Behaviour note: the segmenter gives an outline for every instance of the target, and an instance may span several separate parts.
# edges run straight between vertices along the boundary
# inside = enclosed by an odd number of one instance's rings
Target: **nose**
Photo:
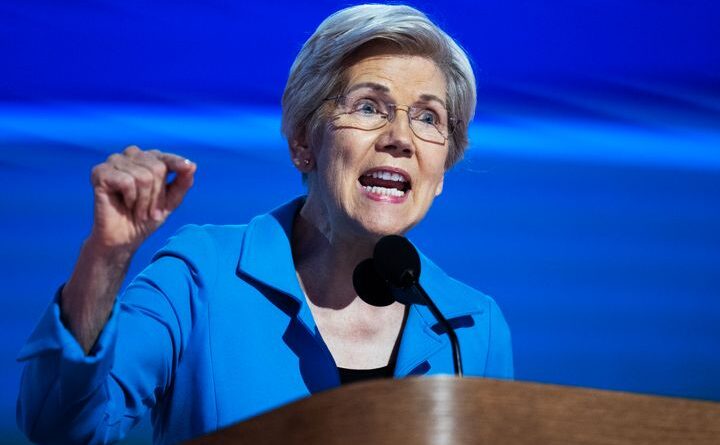
[[[381,136],[378,140],[379,149],[389,152],[395,156],[411,157],[415,152],[415,147],[413,139],[413,133],[410,125],[409,114],[409,107],[403,106],[395,106],[392,114],[388,115],[388,121]],[[398,116],[397,111],[403,111],[405,116]]]

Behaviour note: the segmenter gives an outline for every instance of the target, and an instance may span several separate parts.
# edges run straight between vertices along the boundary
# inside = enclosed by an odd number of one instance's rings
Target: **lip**
[[[376,194],[366,190],[358,180],[357,182],[357,186],[360,192],[366,197],[375,201],[396,204],[404,203],[412,192],[412,188],[410,186],[403,196],[392,196]],[[366,170],[361,176],[371,174],[377,171],[385,171],[401,175],[412,187],[412,183],[410,174],[404,170],[399,168],[387,166],[379,166]]]
[[[410,174],[406,171],[402,169],[396,167],[384,166],[377,166],[379,167],[374,167],[362,173],[361,176],[365,176],[366,175],[371,174],[377,171],[386,171],[399,174],[410,184],[410,188],[412,188],[412,183]]]
[[[407,199],[412,190],[407,190],[403,196],[392,196],[376,194],[368,191],[358,182],[357,187],[361,194],[370,199],[375,201],[395,204],[399,204],[404,203]]]

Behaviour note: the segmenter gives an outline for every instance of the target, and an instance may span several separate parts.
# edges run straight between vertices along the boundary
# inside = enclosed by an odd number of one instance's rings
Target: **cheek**
[[[346,200],[342,197],[345,193],[342,191],[347,189],[349,181],[347,177],[348,168],[351,161],[348,151],[344,149],[343,141],[330,134],[327,135],[316,156],[317,163],[318,191],[328,200],[341,202]]]
[[[425,170],[428,176],[429,182],[432,186],[433,192],[435,191],[436,186],[442,184],[446,170],[445,169],[445,158],[444,153],[432,153],[432,155],[426,158],[426,164],[427,168]]]
[[[356,179],[353,174],[358,170],[367,151],[361,148],[371,143],[367,141],[360,135],[355,134],[349,130],[340,130],[329,134],[323,147],[324,152],[322,155],[324,162],[328,169],[327,178],[343,181],[349,180],[353,183]]]
[[[346,181],[347,172],[352,161],[348,153],[342,149],[340,145],[326,147],[329,149],[326,155],[326,161],[325,165],[327,170],[325,174],[330,187],[338,187]]]

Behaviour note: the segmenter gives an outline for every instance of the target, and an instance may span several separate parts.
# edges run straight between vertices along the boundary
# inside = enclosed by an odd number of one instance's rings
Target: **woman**
[[[467,122],[473,117],[475,101],[474,77],[464,51],[420,12],[405,6],[364,5],[341,10],[324,21],[302,49],[293,66],[283,98],[283,131],[288,140],[292,162],[306,179],[308,194],[240,226],[187,226],[173,237],[119,299],[115,298],[133,253],[179,204],[192,183],[196,165],[176,155],[130,147],[94,168],[92,175],[95,198],[94,224],[73,272],[20,354],[26,363],[19,401],[18,422],[31,439],[42,442],[111,442],[118,439],[150,408],[157,443],[172,443],[201,435],[305,396],[360,378],[453,372],[449,342],[424,306],[394,304],[383,307],[370,306],[357,297],[351,281],[355,265],[371,256],[374,245],[382,235],[404,233],[421,221],[443,186],[444,173],[461,157],[467,143]],[[456,319],[466,375],[512,378],[509,330],[492,299],[451,279],[423,256],[422,284],[448,319]],[[175,172],[175,181],[166,185],[168,172]]]

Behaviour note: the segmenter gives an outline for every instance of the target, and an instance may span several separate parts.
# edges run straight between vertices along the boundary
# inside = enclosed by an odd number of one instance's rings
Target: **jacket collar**
[[[238,273],[247,276],[281,292],[296,301],[298,308],[297,316],[312,333],[316,330],[316,325],[297,278],[291,248],[291,235],[295,216],[305,201],[305,197],[299,197],[265,214],[256,217],[248,224],[241,249],[237,269]],[[404,375],[446,345],[446,341],[432,329],[437,323],[426,306],[413,305],[410,310],[402,336],[396,369],[396,375]],[[436,265],[421,253],[421,284],[447,319],[482,312],[482,306],[476,303],[468,288],[449,277]]]
[[[412,305],[403,331],[395,369],[395,375],[401,377],[417,371],[418,367],[424,363],[433,369],[432,373],[453,373],[451,361],[440,359],[438,354],[441,350],[450,349],[449,339],[444,333],[440,334],[434,330],[439,324],[426,305]],[[420,252],[421,264],[421,273],[420,284],[431,297],[445,318],[449,320],[459,317],[483,313],[485,309],[478,301],[477,297],[471,289],[446,275],[441,269]]]
[[[296,215],[304,203],[305,197],[299,197],[265,214],[255,217],[249,223],[244,236],[237,268],[237,272],[248,276],[290,297],[296,301],[299,309],[297,315],[310,331],[314,332],[316,327],[315,323],[297,278],[291,247],[292,226]]]

